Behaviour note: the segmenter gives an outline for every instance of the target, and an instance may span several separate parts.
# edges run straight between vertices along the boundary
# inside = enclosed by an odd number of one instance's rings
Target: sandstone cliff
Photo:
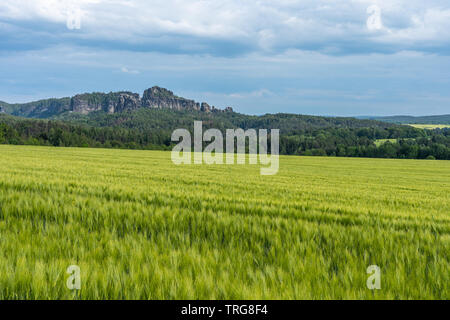
[[[0,112],[7,112],[13,115],[20,116],[38,118],[50,118],[68,112],[83,114],[87,115],[92,112],[101,111],[112,114],[137,109],[142,107],[153,108],[179,110],[179,111],[186,110],[198,111],[207,113],[226,112],[233,112],[232,108],[228,107],[224,110],[219,109],[204,102],[200,103],[177,96],[172,91],[156,86],[144,91],[142,99],[139,94],[130,92],[90,93],[80,94],[76,95],[71,98],[51,99],[37,101],[24,104],[17,104],[9,105],[8,110],[0,105]]]
[[[88,114],[95,111],[104,111],[110,113],[122,112],[128,110],[132,110],[141,107],[141,102],[139,94],[128,92],[117,92],[107,94],[101,93],[83,94],[74,96],[71,100],[71,111],[74,112],[84,114]]]
[[[190,100],[173,95],[173,92],[166,89],[155,86],[149,89],[145,90],[142,99],[142,104],[144,107],[157,108],[163,109],[164,108],[179,110],[200,110],[200,104],[195,102],[194,100]]]

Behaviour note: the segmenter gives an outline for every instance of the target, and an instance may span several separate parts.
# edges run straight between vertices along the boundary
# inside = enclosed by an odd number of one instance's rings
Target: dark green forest
[[[370,120],[360,120],[352,118],[333,118],[286,114],[279,114],[259,116],[250,116],[232,112],[215,114],[192,111],[181,111],[141,108],[136,110],[113,114],[98,112],[87,115],[67,113],[53,120],[44,120],[20,118],[4,114],[0,115],[0,143],[5,144],[54,146],[59,147],[78,147],[170,150],[174,144],[170,139],[172,131],[178,128],[192,130],[194,119],[203,121],[204,129],[217,128],[223,131],[230,128],[280,129],[280,153],[286,155],[298,155],[387,158],[430,159],[450,159],[450,129],[425,130]]]

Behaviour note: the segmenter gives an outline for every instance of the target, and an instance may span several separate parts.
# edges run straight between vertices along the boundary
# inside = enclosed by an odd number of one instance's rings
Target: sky
[[[450,1],[445,0],[246,0],[22,0],[0,0],[0,100],[11,103],[27,102],[45,98],[70,96],[85,92],[133,91],[142,94],[145,89],[157,85],[168,88],[178,95],[220,107],[232,106],[236,111],[249,114],[276,113],[280,112],[334,116],[415,115],[450,114]]]

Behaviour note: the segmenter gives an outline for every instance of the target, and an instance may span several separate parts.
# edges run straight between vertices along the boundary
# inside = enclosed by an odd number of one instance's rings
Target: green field
[[[8,146],[0,145],[0,299],[359,299],[449,299],[450,241],[450,161],[328,158],[318,157],[281,157],[279,174],[274,176],[260,176],[259,166],[195,165],[174,166],[170,159],[170,152]],[[81,267],[82,289],[74,292],[66,289],[67,267],[74,264]],[[381,269],[381,290],[369,290],[366,286],[368,265],[378,265]]]
[[[410,126],[421,129],[430,129],[428,130],[439,129],[450,128],[450,125],[442,124],[409,124],[409,126]]]
[[[376,139],[378,140],[374,140],[376,141],[374,142],[377,147],[378,147],[387,142],[394,143],[398,142],[397,141],[397,139]]]

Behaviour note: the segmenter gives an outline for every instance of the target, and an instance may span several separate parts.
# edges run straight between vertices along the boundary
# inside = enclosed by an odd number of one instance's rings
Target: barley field
[[[450,241],[450,161],[440,161],[305,157],[280,157],[280,172],[274,176],[260,176],[258,165],[173,165],[169,152],[12,146],[0,145],[0,299],[449,299]],[[79,265],[81,272],[81,290],[69,290],[66,286],[69,265]],[[381,290],[369,290],[366,285],[370,264],[381,267]]]

